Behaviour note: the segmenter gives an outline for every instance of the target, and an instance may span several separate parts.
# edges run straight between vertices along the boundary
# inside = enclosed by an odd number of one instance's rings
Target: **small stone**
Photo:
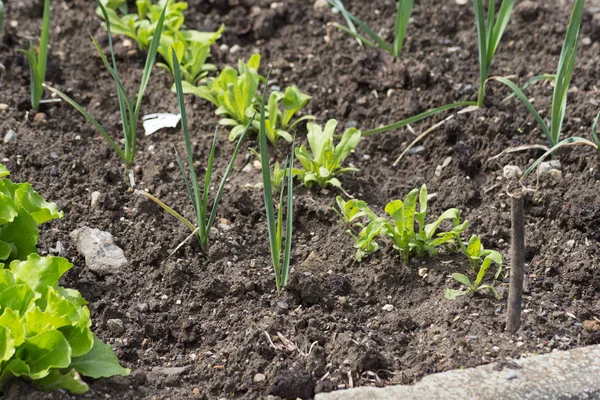
[[[315,10],[319,10],[324,9],[326,8],[328,4],[327,0],[316,0],[313,5],[313,9]]]
[[[111,319],[107,320],[107,326],[109,330],[118,335],[122,334],[125,330],[124,324],[122,320],[120,319]]]
[[[425,277],[423,276],[427,275],[428,268],[421,268],[418,271],[418,275],[421,277]]]
[[[599,322],[595,320],[585,320],[582,325],[584,330],[588,332],[599,331],[600,329],[600,322]]]
[[[228,52],[230,48],[227,44],[222,44],[219,46],[219,50],[222,52]]]
[[[435,173],[434,173],[436,177],[441,177],[442,171],[443,169],[441,165],[438,165],[435,170]]]
[[[371,156],[370,158],[370,155],[366,154],[364,154],[362,158],[364,159],[362,160],[370,160]]]
[[[215,240],[219,238],[219,234],[220,234],[218,229],[217,228],[213,226],[210,231],[209,233],[209,237],[211,240]]]
[[[0,103],[0,111],[4,111],[8,110],[9,107],[8,104],[2,103]]]
[[[277,303],[277,307],[283,310],[287,310],[289,307],[287,302],[283,301],[278,301]]]
[[[116,245],[113,237],[110,233],[85,226],[70,233],[70,237],[76,242],[78,252],[85,257],[86,266],[95,273],[102,276],[118,273],[121,268],[127,264],[127,260],[124,255],[123,250]]]
[[[131,48],[133,44],[131,40],[127,39],[125,39],[124,41],[123,39],[122,45],[123,43],[123,47],[127,48]]]
[[[355,128],[359,125],[358,124],[357,122],[353,120],[349,120],[346,124],[346,129]]]
[[[37,124],[39,124],[45,122],[47,115],[44,113],[39,112],[35,114],[33,122]]]
[[[557,169],[552,169],[549,171],[549,175],[555,180],[557,180],[557,181],[562,179],[562,171]]]
[[[252,166],[249,162],[249,164],[247,164],[243,167],[242,172],[248,173],[252,172]]]
[[[234,54],[238,53],[241,49],[241,46],[240,46],[236,44],[229,49],[229,53],[233,55]]]
[[[525,346],[523,345],[525,344],[521,341],[520,341],[516,343],[516,346],[517,348]]]
[[[198,387],[194,387],[193,389],[193,393],[195,396],[199,396],[200,395],[200,391]]]
[[[138,309],[141,313],[145,313],[149,311],[149,307],[148,303],[142,303],[138,304]]]
[[[222,223],[218,223],[217,226],[218,229],[222,231],[228,231],[232,229],[231,225],[226,224]]]
[[[91,193],[91,202],[90,206],[92,210],[93,209],[97,206],[99,202],[103,202],[105,200],[104,199],[101,192],[95,191]]]
[[[263,381],[267,378],[266,377],[265,375],[261,373],[257,373],[254,377],[253,379],[255,383],[258,383]]]
[[[541,177],[545,176],[550,175],[550,171],[554,169],[559,170],[561,169],[561,164],[559,160],[551,160],[553,161],[543,162],[541,163],[538,168],[538,176]]]
[[[503,169],[503,177],[507,179],[517,179],[521,177],[523,173],[521,169],[517,166],[511,165],[505,165]]]
[[[10,143],[11,142],[15,142],[17,139],[17,134],[14,130],[10,129],[6,132],[6,133],[4,137],[4,144]]]
[[[588,46],[592,44],[592,41],[590,37],[584,37],[582,40],[582,44],[586,46]]]
[[[58,169],[56,167],[52,167],[50,171],[50,175],[54,177],[58,176]]]
[[[253,165],[254,169],[259,170],[263,169],[262,168],[261,162],[257,160],[256,159],[253,163]]]
[[[512,370],[508,370],[507,374],[507,378],[508,380],[512,380],[517,378],[517,374],[516,371]]]
[[[255,283],[251,281],[250,282],[246,282],[244,286],[245,292],[251,292],[255,290]]]
[[[422,145],[418,145],[411,148],[408,153],[411,154],[415,155],[419,155],[424,154],[426,150],[424,146]]]
[[[384,311],[390,312],[393,311],[394,307],[394,306],[390,304],[387,304],[383,306],[382,309]]]
[[[456,4],[460,5],[464,5],[467,4],[468,0],[455,0]]]
[[[446,168],[451,162],[453,157],[449,156],[445,158],[442,164],[442,168]]]
[[[492,351],[497,352],[501,351],[499,350],[501,349],[497,346],[493,346],[492,349]]]
[[[568,240],[565,244],[565,248],[570,251],[571,250],[573,249],[575,244],[575,240]]]

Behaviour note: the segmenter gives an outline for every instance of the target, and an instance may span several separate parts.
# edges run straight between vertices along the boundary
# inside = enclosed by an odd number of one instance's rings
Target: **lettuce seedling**
[[[29,254],[38,252],[36,247],[39,236],[38,225],[57,218],[62,218],[63,214],[55,203],[46,202],[32,187],[29,183],[14,183],[5,177],[10,175],[4,165],[0,164],[0,262],[9,262],[16,259],[24,260]]]
[[[456,250],[455,238],[465,231],[468,225],[468,221],[460,222],[460,211],[454,208],[446,210],[434,223],[425,224],[427,208],[427,190],[424,184],[420,190],[414,189],[405,197],[404,201],[398,200],[391,201],[386,205],[385,210],[392,222],[386,218],[377,216],[364,202],[352,202],[347,215],[355,215],[361,212],[368,218],[369,222],[359,233],[354,246],[357,250],[356,257],[360,262],[364,255],[374,252],[379,247],[374,240],[380,235],[384,235],[390,238],[394,247],[401,255],[405,262],[414,257],[419,258],[436,255],[440,247],[444,246]],[[453,226],[452,230],[436,233],[439,225],[446,220],[452,221]],[[417,199],[419,203],[419,212],[416,211]],[[415,219],[418,227],[416,231],[415,230]],[[351,210],[355,206],[360,210]]]
[[[458,282],[466,286],[467,290],[458,290],[447,288],[445,294],[445,298],[452,300],[460,296],[480,291],[487,290],[497,299],[498,295],[494,287],[490,285],[482,285],[482,282],[488,270],[493,262],[499,266],[494,279],[497,279],[502,268],[503,262],[503,258],[499,252],[495,251],[489,251],[481,264],[476,278],[473,283],[466,275],[458,273],[453,273],[452,278]],[[469,255],[469,261],[472,262],[473,256]]]
[[[339,143],[334,146],[334,133],[337,126],[337,120],[331,119],[326,124],[323,130],[320,125],[313,123],[308,123],[307,128],[308,132],[307,136],[312,156],[303,145],[295,149],[295,153],[296,157],[302,165],[304,169],[294,169],[294,175],[301,179],[307,187],[311,188],[315,182],[322,188],[329,184],[336,187],[341,188],[341,183],[337,178],[340,174],[351,171],[357,171],[357,169],[348,167],[343,168],[341,164],[357,146],[361,138],[361,132],[355,128],[350,128],[345,131]]]
[[[218,77],[206,80],[205,85],[195,86],[187,82],[182,82],[183,91],[187,94],[193,94],[212,103],[217,107],[216,114],[223,117],[219,122],[220,125],[233,127],[229,136],[230,141],[234,141],[241,135],[256,113],[257,91],[261,78],[257,72],[260,65],[260,54],[254,54],[246,64],[242,60],[238,60],[238,70],[228,66],[223,69]]]
[[[58,285],[59,278],[73,266],[66,259],[52,256],[42,257],[37,254],[32,254],[24,261],[15,260],[10,264],[9,269],[2,269],[7,266],[0,263],[0,351],[0,392],[11,379],[23,378],[31,381],[43,390],[65,389],[76,394],[86,393],[88,385],[81,380],[81,375],[93,378],[109,377],[115,375],[127,376],[131,371],[120,366],[117,358],[109,345],[105,344],[91,332],[90,310],[86,307],[86,302],[78,291],[64,288]]]
[[[290,131],[299,123],[306,120],[313,120],[316,118],[310,114],[297,119],[293,123],[292,120],[294,114],[303,108],[311,98],[309,95],[302,93],[296,85],[287,87],[285,93],[279,91],[275,91],[270,94],[267,109],[268,117],[265,122],[267,139],[275,146],[279,137],[283,137],[286,141],[291,142],[292,138]],[[260,121],[254,121],[254,129],[259,130]],[[283,105],[283,111],[280,110],[280,101]]]
[[[463,252],[467,257],[469,261],[470,265],[473,270],[476,270],[482,261],[482,259],[490,255],[491,255],[493,259],[503,259],[500,253],[494,250],[485,249],[482,244],[480,238],[476,235],[472,235],[469,241],[466,246],[460,239],[460,235],[456,235],[456,240],[460,245]],[[502,263],[498,263],[499,267],[500,267],[496,273],[496,277],[500,275],[501,271]]]
[[[164,63],[157,63],[158,66],[166,69],[174,75],[172,51],[175,51],[180,64],[181,79],[193,85],[195,85],[210,72],[217,69],[214,64],[206,63],[207,58],[210,56],[210,46],[220,38],[224,29],[224,25],[223,25],[215,32],[204,32],[185,30],[172,33],[168,33],[162,37],[158,52],[163,57]]]
[[[44,0],[44,6],[42,27],[37,55],[36,50],[31,41],[29,50],[19,49],[18,51],[22,53],[26,56],[29,65],[30,75],[30,91],[32,108],[37,111],[39,107],[44,91],[43,85],[45,81],[50,30],[50,0]],[[0,20],[0,26],[3,14],[3,5]]]

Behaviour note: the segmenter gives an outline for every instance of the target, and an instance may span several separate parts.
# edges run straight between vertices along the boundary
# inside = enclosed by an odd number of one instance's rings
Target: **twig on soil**
[[[276,350],[278,350],[274,343],[273,342],[269,335],[265,330],[264,332],[263,332],[271,346]]]
[[[508,302],[508,312],[506,329],[510,332],[514,333],[519,329],[520,325],[522,302],[522,297],[524,270],[524,205],[523,192],[512,195],[512,220],[511,237],[512,241],[511,246],[511,271]]]

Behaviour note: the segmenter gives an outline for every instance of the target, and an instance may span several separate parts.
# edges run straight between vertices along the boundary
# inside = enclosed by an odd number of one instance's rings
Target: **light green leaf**
[[[80,357],[74,357],[70,367],[76,369],[80,374],[94,379],[103,378],[116,375],[127,376],[131,371],[130,369],[121,367],[117,358],[113,352],[111,347],[103,342],[94,334],[94,345],[88,353]]]

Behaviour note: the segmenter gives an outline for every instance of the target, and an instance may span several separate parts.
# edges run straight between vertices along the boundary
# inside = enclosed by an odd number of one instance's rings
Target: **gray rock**
[[[17,140],[17,133],[13,130],[9,129],[6,133],[3,140],[5,144],[9,143],[14,142]]]
[[[559,160],[554,160],[550,161],[543,162],[539,165],[538,170],[538,175],[541,177],[545,176],[550,175],[552,170],[560,170],[561,168],[561,164]]]
[[[426,149],[425,148],[423,145],[419,145],[412,147],[407,153],[417,155],[424,154]]]
[[[125,327],[123,321],[120,319],[111,319],[107,320],[107,326],[110,331],[117,335],[119,335],[125,332]]]
[[[128,263],[121,248],[115,245],[113,236],[110,233],[85,226],[70,233],[70,237],[75,241],[78,252],[85,257],[86,266],[95,273],[102,276],[118,273],[121,268]]]
[[[102,193],[97,191],[95,191],[91,193],[91,205],[90,203],[91,209],[92,209],[96,208],[98,204],[104,202],[104,197]]]

